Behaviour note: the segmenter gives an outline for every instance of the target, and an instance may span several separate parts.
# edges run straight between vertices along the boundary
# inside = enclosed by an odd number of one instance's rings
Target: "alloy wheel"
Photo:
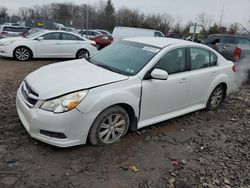
[[[219,87],[215,89],[211,97],[211,103],[210,103],[212,107],[213,108],[214,108],[218,107],[221,102],[223,98],[223,89],[222,91],[221,87]]]
[[[125,133],[126,129],[126,122],[125,117],[121,114],[117,113],[115,114],[111,114],[104,119],[101,123],[98,133],[99,139],[105,144],[107,144],[112,143],[116,141]]]
[[[89,56],[87,51],[85,50],[79,50],[77,54],[77,58],[80,59],[85,58]]]
[[[22,48],[18,48],[15,52],[15,55],[18,60],[23,61],[28,60],[30,57],[30,53],[28,49],[23,47],[20,47]]]

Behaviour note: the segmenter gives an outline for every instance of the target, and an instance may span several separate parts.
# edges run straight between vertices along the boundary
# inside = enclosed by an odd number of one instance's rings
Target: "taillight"
[[[236,60],[236,61],[240,59],[241,55],[241,49],[237,47],[236,47],[234,51],[234,60]]]
[[[236,72],[237,68],[236,70],[236,65],[234,64],[232,68],[232,71],[235,72]]]
[[[2,35],[8,34],[8,32],[1,32]]]

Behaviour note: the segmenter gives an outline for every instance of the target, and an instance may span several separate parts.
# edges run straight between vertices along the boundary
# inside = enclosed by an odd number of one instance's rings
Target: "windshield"
[[[39,32],[32,33],[24,37],[29,38],[34,38],[39,36],[45,32],[43,31],[37,31]]]
[[[135,42],[123,41],[119,41],[105,48],[88,60],[91,62],[97,65],[121,74],[131,76],[136,74],[155,56],[160,49],[160,48],[140,43]]]

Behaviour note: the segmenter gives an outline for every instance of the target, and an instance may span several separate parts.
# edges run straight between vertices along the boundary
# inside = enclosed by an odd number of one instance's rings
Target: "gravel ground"
[[[209,111],[203,110],[157,124],[127,135],[119,142],[108,146],[96,147],[89,145],[80,146],[64,149],[53,147],[30,138],[23,127],[16,113],[15,102],[16,91],[22,79],[30,72],[42,66],[60,60],[35,60],[23,63],[8,59],[0,59],[0,155],[0,187],[19,187],[23,188],[36,187],[77,187],[138,188],[155,188],[170,187],[182,188],[201,187],[250,188],[250,84],[245,84],[236,92],[228,97],[222,106],[217,111]]]

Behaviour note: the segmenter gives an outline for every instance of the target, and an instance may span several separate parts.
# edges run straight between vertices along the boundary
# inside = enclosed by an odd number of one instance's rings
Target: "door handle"
[[[186,78],[182,78],[179,82],[180,84],[188,82],[187,81],[187,79]]]

